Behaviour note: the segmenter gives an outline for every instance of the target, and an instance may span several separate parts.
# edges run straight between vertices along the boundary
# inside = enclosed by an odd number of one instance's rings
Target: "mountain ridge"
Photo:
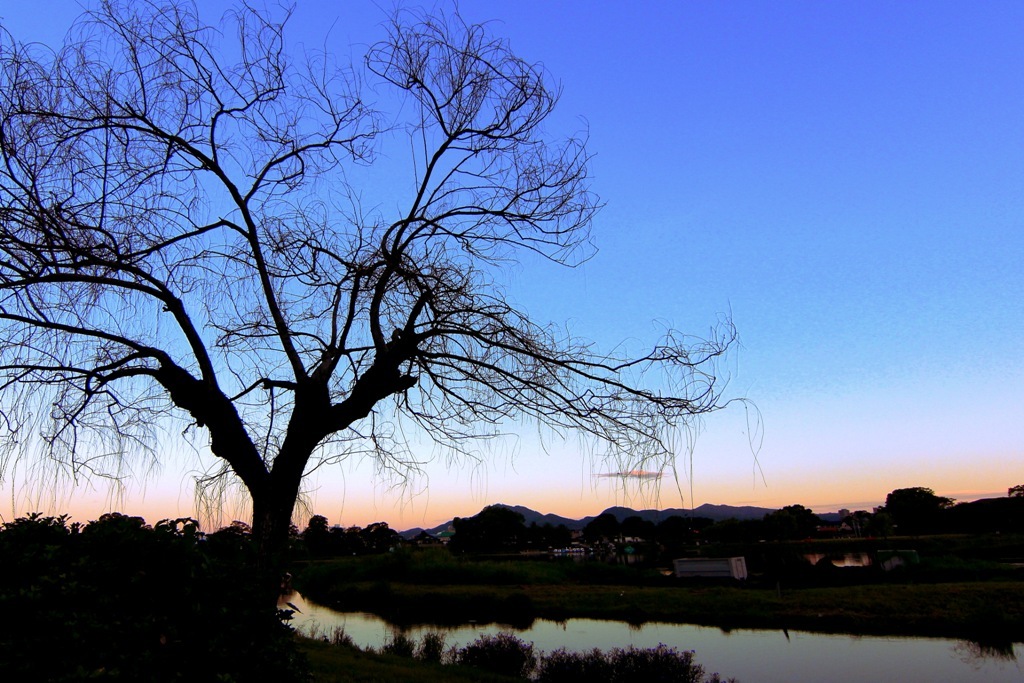
[[[549,523],[555,526],[563,524],[570,530],[581,530],[590,522],[602,514],[611,514],[620,522],[630,516],[638,516],[647,521],[658,522],[672,516],[686,516],[709,518],[716,522],[731,519],[745,520],[754,519],[761,519],[767,514],[774,512],[779,508],[768,508],[752,506],[741,506],[719,505],[705,503],[693,509],[669,508],[636,510],[632,508],[620,506],[609,507],[597,515],[574,519],[550,513],[542,513],[523,506],[498,503],[494,505],[512,510],[522,515],[527,526],[535,523],[539,526]],[[424,531],[433,535],[449,530],[455,520],[444,523],[428,529],[418,527],[400,532],[401,537],[408,539],[415,537]],[[818,516],[824,521],[838,521],[837,513],[825,513]]]

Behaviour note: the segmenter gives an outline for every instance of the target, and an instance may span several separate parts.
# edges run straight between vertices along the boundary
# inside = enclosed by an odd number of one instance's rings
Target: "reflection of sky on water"
[[[803,556],[809,563],[816,566],[822,560],[828,558],[833,566],[842,568],[847,567],[866,567],[871,566],[872,562],[869,554],[865,552],[855,552],[851,553],[834,553],[830,554],[818,553],[805,553]]]
[[[620,622],[572,618],[564,622],[537,620],[529,630],[516,630],[494,624],[447,628],[426,626],[407,629],[407,635],[418,640],[427,630],[445,632],[448,645],[464,645],[482,634],[512,631],[524,640],[533,642],[538,650],[550,651],[563,647],[574,650],[607,649],[618,647],[652,647],[662,643],[683,650],[695,650],[695,659],[709,672],[716,671],[741,683],[788,683],[825,680],[835,683],[942,681],[949,683],[995,683],[1024,680],[1024,645],[1014,645],[1012,652],[946,639],[866,637],[757,630],[737,630],[727,633],[715,628],[653,622],[637,627]],[[327,634],[340,627],[359,647],[378,647],[392,633],[392,627],[374,615],[353,613],[341,614],[304,600],[297,592],[286,598],[301,610],[291,624],[303,632]]]

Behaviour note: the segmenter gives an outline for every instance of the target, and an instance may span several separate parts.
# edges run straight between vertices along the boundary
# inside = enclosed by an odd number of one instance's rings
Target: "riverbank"
[[[368,645],[357,640],[359,625],[351,635],[346,625],[330,627],[322,622],[307,622],[296,640],[310,662],[310,670],[315,681],[391,681],[404,680],[427,681],[532,681],[536,683],[558,683],[599,680],[628,681],[677,681],[681,683],[731,683],[736,680],[707,670],[697,659],[692,649],[669,646],[662,641],[644,646],[616,644],[611,647],[568,648],[564,646],[540,648],[532,641],[509,631],[476,631],[468,640],[456,632],[429,630],[415,634],[395,630],[378,642]],[[355,620],[368,619],[365,614]],[[298,598],[308,609],[309,604]]]
[[[902,635],[958,638],[979,641],[1024,642],[1024,582],[1017,580],[877,583],[821,587],[801,587],[683,583],[673,578],[597,566],[589,569],[578,565],[502,562],[471,563],[427,557],[379,560],[374,562],[324,562],[299,570],[296,586],[311,599],[340,611],[370,611],[398,624],[430,623],[444,625],[497,622],[521,627],[536,619],[564,620],[572,617],[619,620],[637,624],[652,621],[712,626],[728,630],[740,628],[785,629],[858,635]]]
[[[885,585],[785,590],[780,593],[771,590],[727,587],[670,588],[614,586],[432,586],[395,584],[356,584],[322,594],[307,591],[308,597],[340,611],[368,611],[400,624],[425,623],[450,624],[472,621],[524,625],[535,619],[563,620],[572,617],[620,620],[635,623],[658,621],[719,627],[723,629],[748,628],[786,629],[859,635],[897,635],[936,636],[977,640],[996,638],[1010,642],[1024,642],[1024,591],[1021,583],[1002,583],[911,585]]]

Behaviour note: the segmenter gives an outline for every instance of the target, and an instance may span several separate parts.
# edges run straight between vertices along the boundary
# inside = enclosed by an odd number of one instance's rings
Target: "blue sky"
[[[571,516],[594,514],[611,504],[679,506],[705,502],[773,506],[801,503],[819,510],[878,505],[893,488],[921,485],[960,499],[999,494],[1024,480],[1024,83],[1024,5],[1018,2],[843,3],[765,2],[560,3],[464,1],[459,10],[469,22],[485,21],[525,59],[542,62],[565,89],[558,111],[547,126],[553,137],[588,130],[595,190],[606,203],[594,226],[599,255],[577,270],[558,272],[529,262],[507,273],[511,296],[538,319],[557,321],[606,348],[621,342],[639,350],[666,324],[700,335],[725,313],[732,316],[743,344],[728,362],[728,396],[749,398],[761,413],[763,437],[752,436],[742,405],[706,419],[678,487],[668,477],[656,488],[627,488],[595,475],[609,470],[572,443],[551,443],[543,454],[528,425],[476,467],[432,465],[410,485],[394,489],[364,464],[318,474],[309,493],[310,507],[337,522],[360,525],[382,518],[397,527],[427,526],[498,501]],[[293,20],[292,43],[323,44],[355,58],[380,35],[387,5],[299,0]],[[155,518],[191,512],[190,461],[171,459],[157,477],[133,484],[123,508]],[[52,0],[45,16],[30,16],[29,4],[0,0],[0,17],[17,38],[54,42],[77,12],[76,3]],[[102,493],[80,490],[68,504],[90,517],[111,504]],[[200,3],[208,18],[217,19],[224,2]]]

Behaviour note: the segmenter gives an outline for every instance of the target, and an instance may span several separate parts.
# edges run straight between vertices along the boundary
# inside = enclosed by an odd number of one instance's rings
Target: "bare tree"
[[[529,253],[561,265],[576,265],[592,255],[589,230],[598,203],[588,189],[587,153],[582,140],[548,141],[541,131],[560,94],[541,67],[521,60],[483,29],[454,16],[395,15],[386,41],[372,47],[360,68],[338,67],[329,54],[288,54],[283,24],[244,5],[226,18],[222,31],[203,25],[193,4],[108,0],[77,23],[59,52],[0,38],[0,404],[6,463],[31,452],[78,472],[117,476],[128,455],[153,447],[159,425],[176,416],[185,420],[252,497],[254,534],[270,567],[283,546],[303,476],[319,465],[358,451],[398,467],[408,448],[393,425],[411,420],[444,447],[470,453],[483,425],[498,428],[510,418],[531,418],[560,431],[582,432],[637,465],[671,455],[671,434],[722,403],[713,363],[735,339],[728,321],[702,341],[672,333],[639,358],[608,355],[532,319],[507,301],[499,277],[503,264]],[[398,137],[412,141],[411,171],[388,204],[362,212],[354,179],[372,167],[379,146]],[[397,103],[392,118],[376,110],[362,92],[369,79],[385,103]]]

